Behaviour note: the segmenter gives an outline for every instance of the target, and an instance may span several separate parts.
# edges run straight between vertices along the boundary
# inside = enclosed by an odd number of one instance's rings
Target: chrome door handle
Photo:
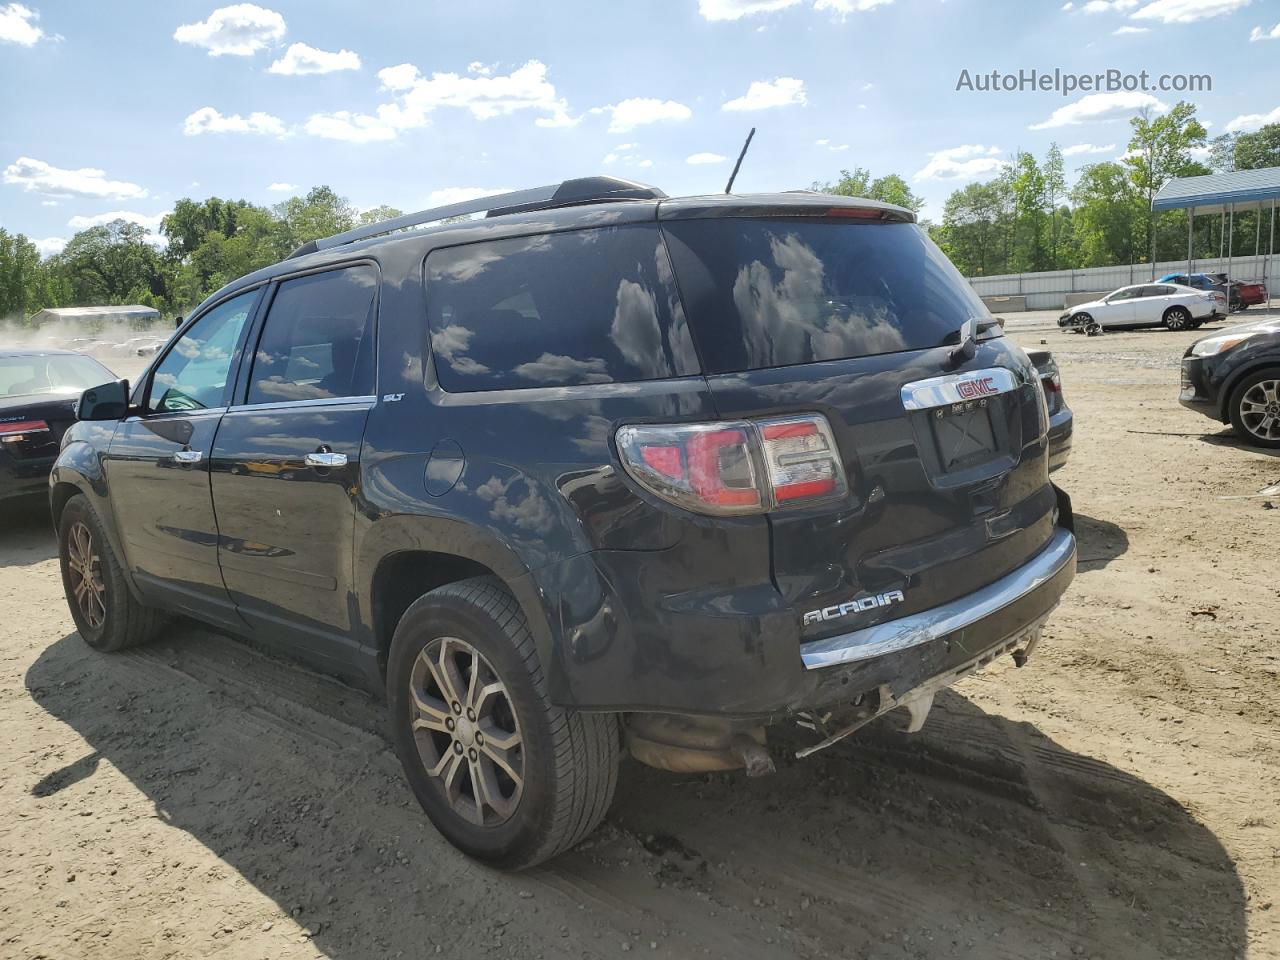
[[[346,454],[330,452],[314,452],[306,455],[305,460],[306,466],[326,468],[342,467],[347,465],[348,459]]]
[[[194,450],[185,449],[174,452],[172,459],[177,463],[189,465],[199,463],[203,458],[203,452]]]

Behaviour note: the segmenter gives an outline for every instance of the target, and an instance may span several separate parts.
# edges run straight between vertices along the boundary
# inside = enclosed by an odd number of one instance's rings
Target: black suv
[[[229,284],[197,309],[130,392],[122,381],[86,391],[50,480],[66,592],[77,628],[92,648],[113,651],[145,640],[174,612],[266,641],[386,693],[394,743],[414,792],[438,829],[466,853],[509,868],[530,865],[564,850],[592,831],[610,805],[621,750],[666,770],[772,769],[763,727],[791,719],[816,732],[808,754],[901,705],[918,730],[937,690],[1005,652],[1021,664],[1075,572],[1070,502],[1048,482],[1046,402],[1036,371],[906,209],[812,193],[672,199],[646,186],[594,177],[415,214],[309,244],[285,261]],[[480,212],[486,217],[407,231],[418,223]]]

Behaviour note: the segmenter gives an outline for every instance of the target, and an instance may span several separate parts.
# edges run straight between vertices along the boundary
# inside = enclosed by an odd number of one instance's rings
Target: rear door
[[[1149,285],[1141,288],[1141,296],[1134,300],[1134,325],[1139,326],[1154,326],[1162,323],[1164,311],[1174,302],[1173,296],[1176,292],[1174,287],[1166,285]]]
[[[122,421],[112,441],[105,466],[110,495],[127,560],[141,589],[168,605],[229,626],[240,625],[226,593],[217,560],[217,529],[210,492],[209,462],[216,430],[233,390],[236,371],[261,290],[255,290],[217,303],[186,329],[156,365],[142,395],[142,413]]]
[[[845,466],[850,494],[841,503],[771,512],[773,574],[777,587],[800,612],[834,610],[832,617],[805,617],[805,639],[817,639],[941,604],[991,582],[1029,560],[1051,536],[1055,496],[1046,478],[1043,401],[1034,369],[1024,353],[1006,341],[976,295],[937,248],[915,224],[849,220],[747,217],[670,219],[663,226],[719,416],[751,418],[815,412],[826,416]],[[972,317],[985,329],[970,360],[957,352],[960,328]]]
[[[356,503],[360,495],[360,458],[365,422],[374,403],[375,335],[378,271],[372,263],[361,263],[283,280],[274,291],[252,357],[245,388],[222,420],[212,454],[212,486],[219,527],[219,558],[227,587],[242,616],[254,626],[316,657],[338,656],[351,626],[352,540]]]

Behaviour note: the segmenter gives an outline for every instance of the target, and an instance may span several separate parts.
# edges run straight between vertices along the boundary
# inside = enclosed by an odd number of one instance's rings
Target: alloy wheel
[[[102,577],[100,556],[96,553],[93,535],[85,523],[77,521],[71,527],[68,533],[67,552],[67,563],[72,575],[72,586],[74,599],[86,623],[93,629],[101,627],[105,621],[107,611],[106,607],[105,586]]]
[[[418,654],[410,675],[412,730],[425,771],[437,784],[454,812],[469,822],[481,826],[498,826],[513,817],[521,797],[525,778],[523,738],[507,688],[486,659],[470,643],[452,636],[433,639]]]
[[[1272,442],[1280,440],[1280,380],[1271,379],[1260,381],[1252,385],[1244,394],[1240,402],[1240,418],[1246,429],[1258,438]]]
[[[1186,311],[1180,308],[1175,308],[1168,313],[1167,326],[1171,331],[1179,331],[1185,328],[1189,320],[1189,316]]]

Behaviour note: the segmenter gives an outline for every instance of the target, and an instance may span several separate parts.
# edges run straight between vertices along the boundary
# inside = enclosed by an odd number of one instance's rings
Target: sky
[[[595,0],[396,0],[218,3],[207,1],[0,0],[0,227],[25,234],[51,254],[78,230],[121,216],[154,230],[177,198],[216,196],[269,204],[326,183],[361,209],[387,204],[409,211],[479,195],[603,173],[654,184],[674,196],[722,191],[749,128],[758,128],[734,192],[789,190],[837,178],[842,167],[900,173],[926,202],[923,216],[940,220],[946,196],[969,181],[987,178],[1018,149],[1042,155],[1053,141],[1064,149],[1068,171],[1125,153],[1128,117],[1143,106],[1159,114],[1181,98],[1194,102],[1211,135],[1280,122],[1280,0]],[[982,89],[986,75],[1035,70],[1044,75],[1148,72],[1152,87],[1165,74],[1209,74],[1212,91]]]

